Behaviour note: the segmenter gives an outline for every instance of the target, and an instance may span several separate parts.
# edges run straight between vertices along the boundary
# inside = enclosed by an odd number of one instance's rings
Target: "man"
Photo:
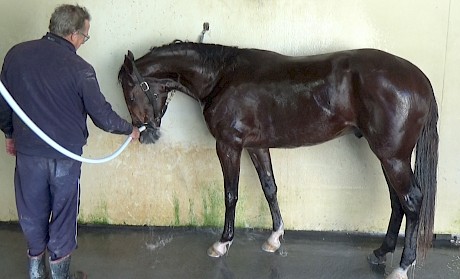
[[[131,135],[133,139],[138,139],[140,135],[138,128],[133,126],[115,113],[100,91],[94,68],[76,54],[76,50],[89,39],[90,15],[84,7],[69,5],[63,5],[56,8],[50,19],[49,32],[41,39],[22,43],[15,46],[10,50],[5,58],[1,74],[1,80],[27,115],[49,136],[65,148],[74,153],[80,154],[88,136],[86,120],[88,114],[97,127],[112,133]],[[81,163],[68,158],[51,148],[28,128],[11,110],[3,98],[0,98],[0,127],[6,138],[6,149],[8,154],[16,155],[15,184],[16,201],[20,224],[27,241],[28,249],[30,278],[46,278],[45,261],[45,253],[48,249],[52,278],[87,278],[83,272],[78,272],[69,277],[69,270],[71,254],[76,248],[77,218],[79,204],[79,182]]]

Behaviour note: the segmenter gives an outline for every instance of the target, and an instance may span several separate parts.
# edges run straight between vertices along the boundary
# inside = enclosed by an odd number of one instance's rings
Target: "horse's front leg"
[[[225,214],[224,229],[220,240],[212,245],[208,250],[208,255],[212,257],[220,257],[226,254],[233,240],[234,234],[235,211],[238,198],[238,189],[240,165],[240,160],[242,148],[240,147],[234,147],[220,141],[217,141],[216,147],[218,156],[221,164],[224,179],[225,201]]]
[[[284,234],[284,226],[281,215],[277,199],[277,188],[274,177],[269,149],[260,149],[248,148],[247,150],[256,169],[259,177],[264,194],[269,206],[273,223],[272,226],[273,231],[271,235],[263,245],[262,250],[269,252],[275,252],[281,247],[280,239]]]

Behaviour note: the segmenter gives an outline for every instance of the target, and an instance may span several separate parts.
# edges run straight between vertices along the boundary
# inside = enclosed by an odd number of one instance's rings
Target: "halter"
[[[169,103],[170,102],[173,95],[172,91],[164,92],[157,93],[152,91],[148,83],[142,76],[139,72],[133,60],[131,59],[133,67],[133,72],[136,77],[139,83],[139,86],[145,94],[149,100],[149,102],[153,107],[154,116],[154,120],[159,123],[159,122],[163,116]],[[160,107],[160,103],[158,101],[158,97],[161,95],[167,95],[167,98],[164,106],[162,110]],[[157,115],[157,111],[160,111],[159,115]]]

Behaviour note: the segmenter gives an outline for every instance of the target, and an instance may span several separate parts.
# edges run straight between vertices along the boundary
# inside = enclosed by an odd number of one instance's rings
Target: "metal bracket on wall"
[[[199,43],[203,43],[205,33],[208,31],[209,31],[209,24],[208,22],[204,22],[203,25],[203,29],[198,39]]]
[[[451,235],[451,239],[450,241],[453,245],[457,246],[460,246],[460,235]]]

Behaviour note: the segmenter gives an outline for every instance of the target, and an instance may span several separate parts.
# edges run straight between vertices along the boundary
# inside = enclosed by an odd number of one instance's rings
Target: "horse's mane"
[[[163,53],[183,53],[189,50],[193,50],[199,57],[197,63],[201,64],[205,68],[211,71],[218,71],[225,67],[233,67],[236,62],[236,57],[240,49],[236,47],[225,46],[216,44],[195,43],[191,42],[178,40],[177,39],[172,42],[158,47],[151,47],[149,53],[138,59],[160,55]],[[124,67],[122,66],[119,71],[118,75],[118,79],[120,83],[124,75],[126,75]]]
[[[189,43],[191,42],[187,41],[183,41],[179,39],[176,39],[171,42],[172,43],[161,45],[163,46],[153,46],[150,48],[150,52],[154,52],[156,50],[160,50],[167,47],[178,44]]]
[[[217,70],[227,66],[230,66],[235,63],[235,59],[240,49],[237,47],[226,46],[215,44],[193,43],[194,42],[182,41],[177,39],[172,42],[158,47],[152,47],[148,55],[154,56],[163,53],[177,53],[185,51],[192,50],[198,54],[200,60],[198,62],[205,66],[209,67],[214,70]]]

